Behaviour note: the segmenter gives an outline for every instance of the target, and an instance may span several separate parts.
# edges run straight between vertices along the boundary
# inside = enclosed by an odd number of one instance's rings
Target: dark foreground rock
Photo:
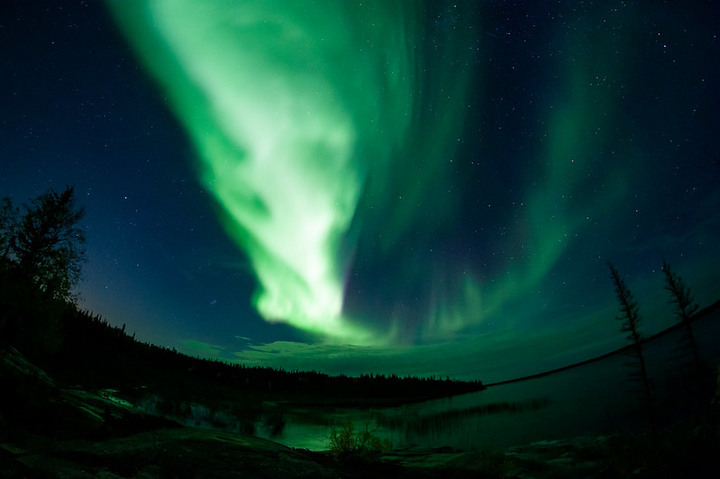
[[[284,478],[446,478],[643,478],[720,477],[720,458],[711,451],[668,451],[667,446],[639,437],[588,437],[570,440],[540,442],[499,452],[490,450],[466,452],[444,449],[395,451],[376,457],[347,457],[342,460],[325,453],[291,449],[267,440],[225,432],[185,427],[174,429],[162,429],[98,441],[82,440],[50,440],[46,438],[26,439],[26,449],[7,442],[0,445],[0,478],[21,478]]]
[[[145,414],[131,404],[116,397],[111,389],[95,390],[60,386],[43,371],[30,363],[15,349],[4,350],[0,363],[0,383],[4,386],[0,398],[0,478],[7,478],[316,478],[343,478],[358,479],[386,477],[399,478],[561,478],[592,477],[597,478],[720,477],[719,405],[715,401],[696,419],[664,431],[656,438],[641,434],[588,437],[534,443],[501,451],[494,450],[458,451],[447,448],[394,450],[379,454],[346,454],[338,457],[328,453],[294,449],[257,437],[224,431],[186,427],[165,418]]]
[[[191,428],[177,428],[148,431],[132,435],[99,441],[79,440],[51,441],[37,441],[32,450],[25,450],[4,444],[5,474],[34,477],[121,478],[183,478],[218,477],[271,478],[294,477],[336,477],[332,470],[314,461],[304,454],[265,440],[212,430]]]
[[[354,457],[339,459],[325,453],[291,449],[270,441],[226,432],[185,427],[174,429],[160,429],[127,436],[100,440],[53,440],[37,437],[24,439],[24,447],[7,442],[0,445],[0,477],[135,478],[350,478],[385,477],[402,478],[459,477],[501,477],[490,471],[483,470],[488,464],[471,459],[476,454],[437,450],[398,452],[379,457]]]
[[[347,457],[340,459],[326,453],[292,449],[263,439],[214,430],[185,427],[170,429],[161,429],[120,437],[98,440],[53,440],[43,437],[24,437],[24,447],[7,442],[0,445],[0,477],[15,478],[35,477],[94,478],[351,478],[383,477],[402,478],[430,478],[503,477],[502,456],[444,450],[417,450],[399,451],[376,457]]]
[[[111,389],[93,390],[58,385],[48,374],[30,362],[14,348],[6,348],[0,356],[0,382],[4,387],[0,399],[0,478],[48,477],[77,478],[248,478],[427,477],[460,475],[454,466],[433,462],[428,452],[425,464],[401,461],[400,454],[388,456],[351,456],[340,459],[329,454],[292,449],[270,441],[251,436],[217,430],[186,427],[168,419],[147,414],[114,395]]]

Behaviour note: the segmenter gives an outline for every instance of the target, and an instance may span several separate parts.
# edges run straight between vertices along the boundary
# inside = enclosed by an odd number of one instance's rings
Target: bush
[[[338,430],[334,425],[331,429],[329,437],[331,453],[336,457],[345,459],[354,458],[362,458],[367,459],[378,456],[384,451],[391,448],[391,444],[388,439],[382,440],[370,432],[368,423],[365,424],[364,431],[355,431],[353,423],[347,422]]]

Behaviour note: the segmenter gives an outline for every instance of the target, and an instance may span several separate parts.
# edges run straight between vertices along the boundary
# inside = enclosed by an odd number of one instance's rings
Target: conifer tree
[[[74,189],[68,186],[61,194],[52,190],[32,200],[30,204],[25,206],[25,214],[16,224],[9,238],[9,254],[17,265],[18,270],[49,298],[71,300],[71,288],[80,279],[81,265],[84,259],[84,234],[78,223],[84,215],[84,209],[75,207]]]
[[[681,276],[674,272],[668,263],[663,258],[663,264],[662,269],[665,276],[665,289],[670,293],[671,297],[670,302],[675,305],[675,309],[674,313],[676,317],[685,327],[685,335],[688,347],[691,349],[695,366],[700,368],[700,358],[691,323],[692,316],[697,312],[698,306],[694,301],[692,297],[689,289],[685,284]]]
[[[18,214],[18,209],[14,207],[10,198],[6,197],[0,199],[0,261],[2,261],[4,266],[9,263],[9,257],[11,245],[11,241],[17,230]]]
[[[617,270],[612,263],[607,263],[611,272],[610,277],[615,287],[615,292],[620,305],[620,313],[616,318],[622,322],[621,332],[629,333],[627,337],[631,344],[631,355],[635,358],[637,367],[639,371],[631,376],[642,382],[645,402],[647,408],[648,416],[653,435],[655,435],[655,423],[652,404],[652,399],[648,374],[645,359],[642,348],[642,343],[643,337],[639,326],[640,320],[638,304],[634,297]]]
[[[13,206],[10,198],[0,198],[0,345],[14,345],[26,354],[42,354],[56,350],[62,342],[61,317],[72,307],[76,299],[71,290],[80,278],[81,266],[84,259],[84,234],[78,224],[84,213],[84,209],[76,207],[73,187],[67,187],[61,194],[52,190],[37,197],[24,206],[23,211]]]

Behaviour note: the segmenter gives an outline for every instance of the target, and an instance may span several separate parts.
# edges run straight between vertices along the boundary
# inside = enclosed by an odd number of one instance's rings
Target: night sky
[[[19,205],[49,189],[73,185],[86,214],[82,223],[88,238],[80,305],[145,340],[191,354],[247,364],[350,374],[369,372],[444,376],[492,381],[538,372],[602,354],[625,344],[607,262],[614,262],[639,302],[643,331],[648,335],[674,324],[660,268],[664,257],[685,280],[702,308],[720,299],[720,120],[720,8],[710,0],[685,2],[475,1],[183,1],[35,2],[5,1],[0,9],[0,192]]]

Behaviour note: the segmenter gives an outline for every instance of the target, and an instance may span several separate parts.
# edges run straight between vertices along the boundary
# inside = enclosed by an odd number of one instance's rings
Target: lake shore
[[[239,430],[232,431],[209,427],[195,427],[166,416],[151,413],[112,389],[70,385],[38,367],[13,348],[3,350],[0,378],[6,392],[0,396],[0,476],[11,478],[40,477],[84,477],[127,478],[256,477],[260,478],[325,477],[363,478],[368,477],[478,477],[497,478],[520,477],[557,478],[588,477],[692,477],[720,477],[720,403],[717,394],[692,415],[660,429],[656,438],[641,430],[614,434],[559,435],[551,440],[531,440],[520,444],[502,445],[500,438],[470,447],[389,447],[373,451],[348,451],[310,450],[291,447]],[[453,420],[465,421],[461,418],[441,414],[430,417],[453,429]],[[274,401],[274,412],[283,413],[290,402]],[[174,396],[174,402],[188,401],[186,396]],[[529,429],[530,423],[522,421],[520,425]]]
[[[329,453],[292,449],[264,439],[220,431],[187,427],[165,428],[101,440],[76,439],[56,440],[45,437],[25,438],[22,445],[4,442],[0,446],[0,471],[5,478],[45,477],[110,478],[196,478],[338,478],[391,477],[395,478],[470,477],[505,478],[526,477],[549,478],[602,477],[662,477],[657,474],[689,473],[691,477],[710,477],[720,471],[720,458],[711,450],[717,439],[717,430],[707,426],[696,428],[683,438],[684,446],[677,450],[678,439],[670,434],[659,443],[643,436],[584,437],[558,441],[543,441],[502,451],[482,450],[462,452],[447,448],[389,451],[379,456],[338,458]],[[705,451],[695,447],[701,443],[706,445]]]

